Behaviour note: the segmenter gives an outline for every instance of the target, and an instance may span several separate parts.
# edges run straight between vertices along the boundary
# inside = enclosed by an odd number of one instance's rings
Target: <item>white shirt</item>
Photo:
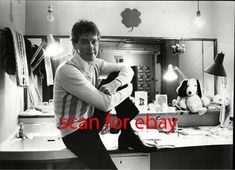
[[[89,63],[83,60],[78,53],[74,53],[74,56],[59,66],[56,72],[55,78],[54,89],[53,93],[54,105],[55,114],[56,114],[58,128],[61,128],[61,118],[65,118],[69,121],[72,118],[76,118],[76,120],[72,121],[72,125],[76,127],[82,122],[78,118],[88,118],[92,116],[94,112],[94,107],[104,111],[108,111],[118,105],[128,97],[131,95],[133,89],[132,85],[129,84],[133,77],[134,72],[130,67],[123,65],[115,63],[109,63],[101,59],[96,58],[95,60]],[[119,74],[117,78],[123,85],[127,84],[129,85],[125,88],[111,95],[105,94],[97,89],[99,82],[99,76],[106,75],[119,70]],[[77,130],[69,127],[64,129],[60,129],[63,137]]]

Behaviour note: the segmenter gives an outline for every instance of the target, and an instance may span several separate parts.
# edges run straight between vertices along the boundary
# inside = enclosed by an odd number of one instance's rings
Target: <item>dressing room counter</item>
[[[138,129],[134,128],[132,123],[132,126],[143,142],[147,145],[159,148],[155,153],[139,153],[132,150],[123,152],[118,150],[118,139],[119,133],[115,134],[106,133],[100,135],[105,146],[109,151],[113,160],[119,169],[132,168],[154,169],[159,168],[194,168],[194,167],[198,168],[198,164],[195,163],[196,160],[200,160],[202,167],[211,168],[222,167],[226,162],[227,168],[231,167],[233,139],[233,131],[227,128],[222,128],[218,126],[179,127],[176,132],[167,134],[156,129],[148,129],[144,126],[143,129]],[[71,167],[72,168],[84,168],[84,164],[71,152],[65,147],[61,138],[59,130],[56,128],[53,120],[42,121],[43,116],[36,116],[41,119],[38,121],[33,116],[28,119],[21,119],[23,123],[23,131],[24,137],[22,138],[16,137],[20,127],[16,128],[15,132],[0,144],[0,168],[35,168],[58,169]],[[211,163],[212,156],[215,161],[219,160],[220,164],[212,165],[207,163],[208,161]],[[23,116],[20,118],[27,118]]]

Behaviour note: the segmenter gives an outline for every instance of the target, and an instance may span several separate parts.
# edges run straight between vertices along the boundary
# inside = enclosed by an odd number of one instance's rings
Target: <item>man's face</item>
[[[96,57],[98,53],[99,46],[99,42],[98,37],[97,35],[89,34],[84,34],[80,36],[78,43],[74,44],[75,49],[78,50],[79,50],[81,58],[86,61],[93,61]]]

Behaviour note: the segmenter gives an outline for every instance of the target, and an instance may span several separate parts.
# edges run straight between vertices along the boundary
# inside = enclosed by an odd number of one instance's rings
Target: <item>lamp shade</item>
[[[226,77],[227,75],[224,68],[223,63],[224,58],[224,54],[222,52],[220,53],[216,55],[218,56],[216,56],[214,64],[207,69],[206,68],[205,72],[213,75],[218,76]]]

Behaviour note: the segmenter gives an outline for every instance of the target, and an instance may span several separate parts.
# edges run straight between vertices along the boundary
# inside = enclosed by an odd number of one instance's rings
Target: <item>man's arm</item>
[[[129,85],[125,88],[119,91],[112,94],[113,95],[108,95],[99,90],[95,88],[76,67],[70,65],[66,65],[62,67],[61,67],[59,71],[57,73],[57,83],[61,86],[67,91],[81,100],[99,109],[104,111],[108,111],[110,110],[119,104],[128,97],[131,93],[133,89],[132,84],[127,84]]]
[[[115,92],[118,88],[119,87],[131,82],[132,79],[134,74],[133,70],[131,69],[132,68],[123,64],[111,63],[99,59],[100,65],[100,75],[107,75],[113,72],[119,72],[118,76],[111,82],[102,86],[101,85],[100,91],[104,92],[105,94],[109,94],[109,95]]]

